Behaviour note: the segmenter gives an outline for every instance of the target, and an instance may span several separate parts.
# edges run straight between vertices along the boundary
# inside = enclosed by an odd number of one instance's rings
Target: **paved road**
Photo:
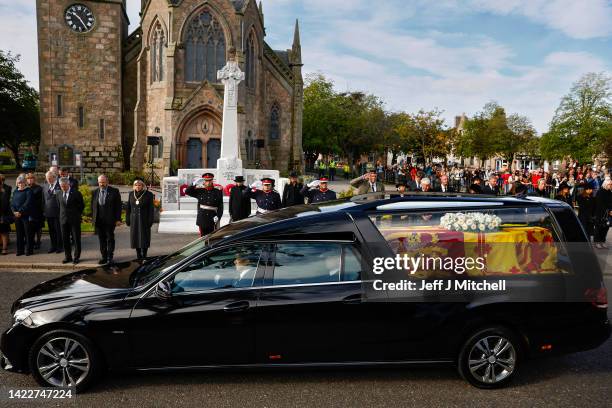
[[[417,406],[422,407],[454,406],[555,407],[610,407],[612,395],[612,339],[596,350],[551,359],[528,362],[514,386],[500,390],[486,391],[473,388],[459,378],[452,368],[442,367],[426,368],[358,369],[295,371],[210,372],[139,374],[111,374],[89,392],[78,396],[78,407],[167,407],[176,406],[219,407],[391,407]],[[37,283],[58,275],[38,272],[20,273],[0,272],[0,327],[5,327],[8,321],[10,304],[15,297]],[[12,387],[35,387],[35,382],[28,376],[0,372],[0,385]],[[10,404],[0,400],[0,406],[33,406],[27,403]],[[607,288],[612,288],[612,276],[606,275]],[[73,406],[62,402],[56,406]],[[53,406],[50,402],[43,406]]]

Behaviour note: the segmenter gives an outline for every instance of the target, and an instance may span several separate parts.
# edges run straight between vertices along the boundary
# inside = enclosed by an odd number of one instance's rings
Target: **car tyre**
[[[43,387],[74,387],[80,393],[92,385],[103,371],[103,364],[98,349],[88,338],[79,333],[68,330],[53,330],[42,335],[37,339],[31,348],[28,356],[30,371],[35,380]]]
[[[491,389],[505,386],[515,378],[519,366],[522,362],[522,349],[520,339],[512,330],[502,326],[490,326],[477,331],[463,344],[458,357],[458,370],[461,376],[471,384],[479,388]]]

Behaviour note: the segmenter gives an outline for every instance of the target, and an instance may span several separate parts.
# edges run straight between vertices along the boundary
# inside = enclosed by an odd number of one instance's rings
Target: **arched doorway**
[[[177,158],[180,168],[216,168],[218,159],[220,154],[221,134],[221,122],[218,115],[215,112],[204,110],[186,119],[183,126],[179,127],[179,133],[177,137]]]

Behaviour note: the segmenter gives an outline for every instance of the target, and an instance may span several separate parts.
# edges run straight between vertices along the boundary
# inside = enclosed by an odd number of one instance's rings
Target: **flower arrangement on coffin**
[[[440,218],[440,226],[445,229],[452,231],[471,232],[487,232],[498,231],[502,223],[501,218],[495,215],[481,213],[479,212],[474,212],[470,213],[448,213]]]

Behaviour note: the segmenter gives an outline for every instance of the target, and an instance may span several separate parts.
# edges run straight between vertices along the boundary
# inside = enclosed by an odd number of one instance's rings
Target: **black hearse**
[[[455,364],[462,377],[477,387],[490,388],[502,386],[512,379],[526,357],[591,349],[610,338],[606,293],[599,264],[572,209],[562,202],[542,199],[429,194],[385,199],[370,196],[287,208],[230,224],[168,256],[71,273],[36,286],[14,302],[10,327],[2,334],[0,363],[5,370],[31,374],[43,386],[87,388],[105,370],[129,369],[142,370],[356,365],[446,363]],[[387,270],[388,274],[372,273],[376,259],[394,259],[401,254],[420,256],[438,254],[454,257],[482,254],[488,252],[487,268],[465,272]],[[428,282],[460,279],[507,281],[506,291],[471,292],[393,291],[388,283],[411,282],[418,288]],[[491,224],[478,227],[478,219],[485,219]]]

